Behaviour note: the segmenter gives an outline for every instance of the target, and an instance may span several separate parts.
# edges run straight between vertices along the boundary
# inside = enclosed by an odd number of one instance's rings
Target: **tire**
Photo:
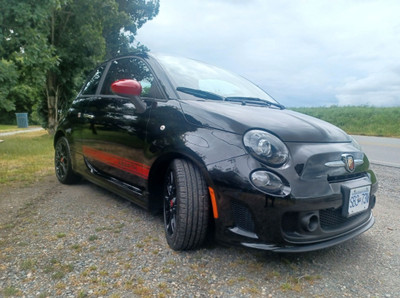
[[[65,137],[61,137],[56,141],[55,152],[55,169],[56,175],[59,181],[64,184],[72,184],[78,182],[80,178],[72,169],[71,155],[68,141]]]
[[[208,189],[204,178],[200,171],[195,165],[188,161],[180,159],[176,159],[170,164],[165,177],[163,192],[164,200],[164,225],[167,242],[172,249],[177,250],[188,250],[195,249],[201,246],[206,238],[210,215],[210,203]]]

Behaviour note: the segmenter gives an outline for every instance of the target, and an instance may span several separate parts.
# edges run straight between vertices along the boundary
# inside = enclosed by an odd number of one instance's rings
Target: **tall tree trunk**
[[[48,117],[48,123],[47,127],[50,134],[54,134],[55,132],[56,127],[58,123],[58,105],[59,89],[57,85],[56,84],[56,75],[50,71],[48,74],[47,79],[46,93],[47,97]]]
[[[50,70],[47,75],[46,90],[47,99],[48,115],[48,122],[47,124],[48,132],[53,135],[55,131],[57,123],[57,119],[58,91],[56,85],[56,75]],[[53,47],[55,43],[55,10],[53,10],[51,17],[51,38],[50,42]]]

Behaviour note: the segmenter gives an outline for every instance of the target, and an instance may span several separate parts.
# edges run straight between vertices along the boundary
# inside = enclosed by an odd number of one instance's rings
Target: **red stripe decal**
[[[144,164],[112,154],[102,151],[85,146],[83,146],[83,151],[84,155],[91,158],[113,167],[132,174],[140,177],[145,179],[149,179],[148,178],[150,167]]]

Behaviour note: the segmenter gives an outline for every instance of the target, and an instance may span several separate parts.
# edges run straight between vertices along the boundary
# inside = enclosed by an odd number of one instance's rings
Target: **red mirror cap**
[[[118,95],[123,96],[128,96],[126,97],[133,96],[140,96],[140,95],[142,91],[142,87],[140,83],[138,81],[130,79],[121,79],[123,80],[114,81],[116,82],[112,83],[111,88],[112,92]]]

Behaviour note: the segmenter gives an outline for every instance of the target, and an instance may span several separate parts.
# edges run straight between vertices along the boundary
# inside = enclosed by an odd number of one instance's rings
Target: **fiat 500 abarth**
[[[194,249],[201,246],[209,232],[220,242],[267,250],[286,252],[303,252],[329,247],[352,238],[368,230],[374,223],[373,211],[377,181],[366,156],[352,137],[329,123],[286,109],[258,87],[241,77],[216,67],[189,59],[160,55],[147,54],[119,57],[105,62],[92,73],[59,125],[54,138],[56,175],[61,183],[70,184],[82,177],[124,197],[149,210],[163,210],[166,240],[173,250]]]

